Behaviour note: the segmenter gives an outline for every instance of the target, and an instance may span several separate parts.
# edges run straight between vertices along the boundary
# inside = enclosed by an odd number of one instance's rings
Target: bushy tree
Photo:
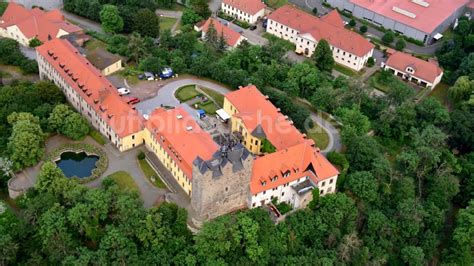
[[[201,16],[191,9],[188,8],[183,11],[183,13],[181,19],[183,25],[193,25],[200,21],[204,20],[203,19]]]
[[[316,49],[311,57],[315,60],[316,64],[320,70],[329,72],[331,71],[333,67],[335,62],[332,53],[331,49],[328,42],[326,40],[322,39],[318,42]]]
[[[405,50],[406,44],[406,43],[404,39],[403,38],[399,38],[396,43],[395,46],[398,51],[403,51],[404,48]]]
[[[42,45],[42,43],[39,39],[35,38],[32,38],[29,42],[29,46],[32,48],[34,48],[38,46]]]
[[[388,31],[383,35],[382,40],[385,44],[390,44],[394,41],[395,37],[395,34],[391,31],[390,30]]]
[[[363,34],[367,32],[368,31],[368,27],[365,25],[361,25],[360,30],[361,33]]]
[[[160,31],[160,20],[158,16],[152,11],[148,9],[144,8],[136,12],[133,17],[133,21],[132,30],[138,32],[142,36],[146,36],[154,38],[158,38]]]
[[[105,32],[113,33],[117,33],[122,31],[124,26],[124,22],[120,14],[118,9],[115,5],[107,4],[102,6],[102,8],[100,12],[100,20],[102,24],[102,28],[103,28]]]
[[[64,135],[74,140],[79,140],[83,138],[88,134],[89,130],[89,126],[87,121],[77,113],[70,109],[69,106],[62,104],[55,106],[48,120],[49,129],[52,131],[55,131]]]

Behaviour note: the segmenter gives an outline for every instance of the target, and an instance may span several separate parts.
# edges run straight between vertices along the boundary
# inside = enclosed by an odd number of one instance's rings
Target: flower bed
[[[96,163],[96,167],[92,171],[91,176],[83,178],[79,178],[74,176],[73,178],[79,181],[79,183],[86,183],[91,181],[101,176],[106,170],[108,166],[108,158],[105,152],[101,149],[92,145],[83,143],[76,143],[72,144],[66,144],[59,147],[47,155],[45,161],[50,161],[55,162],[60,160],[61,155],[65,152],[73,152],[77,153],[84,152],[88,155],[94,155],[99,157]]]

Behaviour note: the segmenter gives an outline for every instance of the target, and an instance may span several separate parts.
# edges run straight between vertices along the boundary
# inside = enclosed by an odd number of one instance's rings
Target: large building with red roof
[[[97,69],[83,56],[79,52],[69,41],[62,39],[53,39],[36,48],[40,78],[50,80],[56,84],[63,92],[68,100],[75,109],[88,119],[92,126],[102,133],[118,150],[123,151],[133,148],[143,143],[143,138],[144,120],[140,114],[134,108],[123,101],[116,88],[105,78],[101,72]]]
[[[335,62],[358,71],[362,69],[373,53],[374,45],[367,40],[362,36],[354,32],[344,28],[344,23],[337,11],[333,11],[320,18],[314,16],[291,5],[286,5],[269,14],[266,31],[269,33],[289,41],[296,45],[296,52],[301,53],[309,57],[313,54],[319,41],[323,39],[328,42],[332,51]]]
[[[231,134],[227,136],[214,137],[200,126],[194,117],[182,107],[166,109],[160,107],[151,112],[148,116],[143,116],[124,100],[113,85],[70,43],[63,39],[53,39],[36,48],[40,77],[54,82],[64,93],[70,104],[80,113],[120,151],[125,151],[143,144],[150,151],[147,158],[155,166],[161,164],[191,199],[191,204],[199,217],[205,220],[242,208],[253,208],[268,204],[273,200],[290,204],[295,208],[303,207],[311,200],[313,188],[319,188],[321,195],[334,192],[338,174],[338,170],[321,154],[315,143],[295,128],[292,121],[270,102],[255,86],[251,85],[229,93],[225,96],[223,109],[231,118]]]
[[[432,89],[441,81],[443,74],[443,70],[439,66],[437,62],[423,60],[406,53],[395,51],[388,57],[386,62],[382,64],[382,68],[405,80],[409,81],[417,85],[431,89]]]
[[[43,42],[73,33],[83,32],[81,28],[66,21],[60,11],[56,9],[49,11],[44,11],[37,7],[30,10],[25,8],[22,6],[13,2],[10,2],[0,19],[0,36],[2,37],[14,39],[24,46],[28,46],[30,41],[35,38]]]
[[[211,26],[215,29],[217,34],[217,38],[223,36],[227,44],[228,48],[234,48],[238,46],[242,41],[246,39],[245,37],[236,31],[225,25],[218,20],[214,18],[210,17],[210,18],[195,25],[195,30],[203,32],[202,33],[201,37],[204,41],[206,39],[206,35],[208,31]]]
[[[223,0],[221,4],[221,11],[228,15],[233,17],[241,21],[246,22],[250,24],[255,24],[259,19],[264,18],[266,5],[262,1],[258,0]]]
[[[366,20],[377,25],[394,31],[423,42],[428,43],[441,37],[440,34],[447,30],[465,11],[466,6],[471,0],[392,0],[388,1],[360,0],[325,0],[332,6],[350,13],[358,18]]]

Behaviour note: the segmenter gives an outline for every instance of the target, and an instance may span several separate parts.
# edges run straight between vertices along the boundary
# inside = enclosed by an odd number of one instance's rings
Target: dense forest
[[[246,210],[220,217],[205,224],[199,234],[193,235],[186,226],[186,210],[168,203],[146,210],[137,194],[120,191],[112,179],[105,179],[100,189],[90,189],[64,177],[61,171],[49,162],[44,164],[35,187],[17,201],[15,207],[0,206],[0,264],[66,264],[70,265],[139,264],[167,264],[194,265],[198,264],[281,265],[306,264],[311,265],[354,264],[424,265],[428,263],[450,265],[472,265],[474,249],[474,116],[472,100],[474,69],[458,74],[449,90],[450,105],[446,106],[430,96],[416,103],[412,88],[390,75],[381,75],[391,89],[385,96],[374,96],[371,88],[355,79],[334,78],[310,60],[300,64],[293,64],[285,59],[286,44],[275,39],[265,46],[255,46],[245,43],[231,51],[223,50],[211,40],[199,43],[194,32],[184,27],[183,32],[173,37],[169,31],[161,33],[160,46],[136,36],[132,47],[141,47],[134,58],[143,68],[170,65],[179,73],[188,73],[217,80],[234,88],[251,83],[255,84],[303,130],[310,111],[291,100],[296,97],[306,99],[315,107],[335,115],[342,124],[341,134],[345,150],[341,153],[330,153],[327,158],[341,170],[337,186],[338,192],[321,198],[315,197],[308,208],[291,213],[283,222],[275,225],[262,209]],[[35,131],[53,132],[54,109],[65,101],[56,86],[44,82],[33,84],[20,82],[0,88],[0,119],[2,156],[13,157],[7,148],[15,135],[15,123],[20,130],[28,120]],[[109,48],[129,49],[130,43],[109,42]],[[3,181],[7,180],[8,171],[4,171]]]

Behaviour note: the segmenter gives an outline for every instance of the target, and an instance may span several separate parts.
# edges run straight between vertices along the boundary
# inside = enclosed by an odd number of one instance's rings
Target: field
[[[189,86],[185,86],[178,89],[175,94],[176,98],[182,102],[185,102],[194,98],[199,95],[199,92],[195,89],[195,85],[187,85]]]
[[[430,92],[429,96],[438,99],[444,106],[449,107],[450,107],[450,102],[448,96],[448,90],[450,86],[448,84],[444,83],[440,83]]]
[[[121,190],[126,191],[134,192],[138,192],[138,187],[133,179],[132,175],[131,177],[127,172],[121,171],[119,171],[107,176],[113,179],[117,184]]]
[[[166,188],[165,184],[162,181],[155,171],[149,164],[146,160],[147,159],[145,159],[138,160],[139,162],[140,167],[147,178],[154,177],[155,181],[155,185],[160,188]]]
[[[306,133],[308,137],[309,138],[315,141],[317,147],[318,147],[322,150],[323,150],[328,146],[329,142],[329,137],[326,131],[318,125],[319,124],[314,123],[314,127],[311,129]]]
[[[177,19],[176,18],[164,17],[160,17],[160,31],[168,30],[172,30],[171,29],[177,21]]]
[[[288,0],[267,0],[265,1],[264,1],[268,6],[275,9],[280,7],[288,3]]]

